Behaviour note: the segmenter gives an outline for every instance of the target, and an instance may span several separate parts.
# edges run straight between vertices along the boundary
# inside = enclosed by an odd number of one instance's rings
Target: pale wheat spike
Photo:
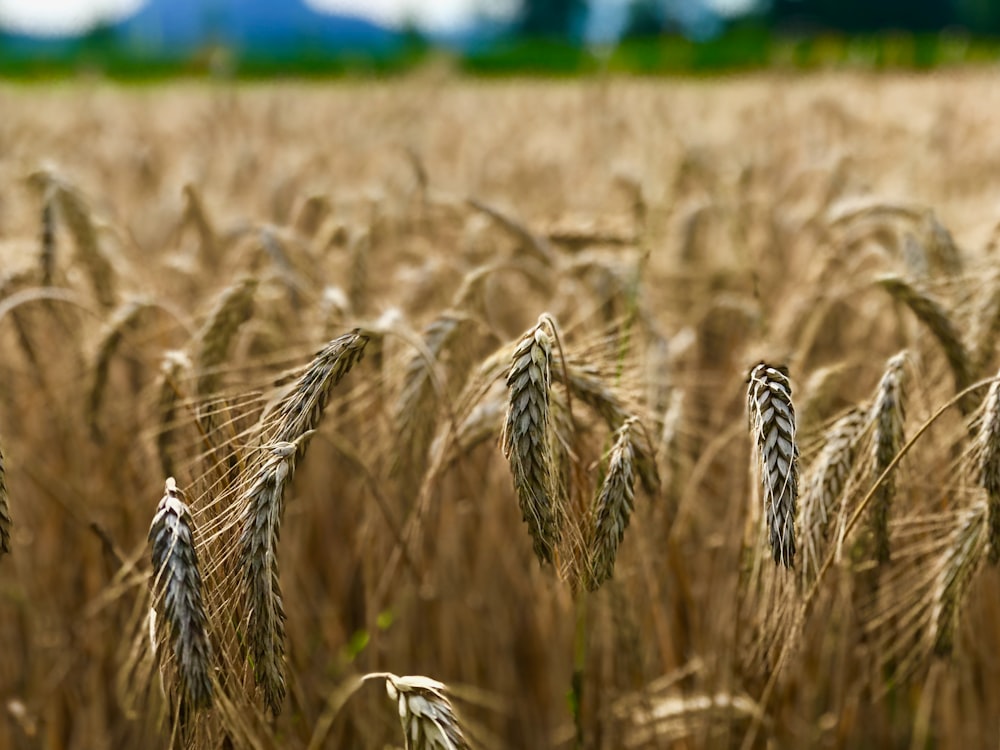
[[[148,301],[137,299],[121,305],[114,313],[108,322],[99,341],[92,371],[92,379],[86,402],[86,421],[93,437],[99,438],[101,434],[98,420],[111,362],[127,329],[134,325],[139,315],[148,305]]]
[[[952,320],[939,302],[901,278],[893,276],[879,278],[878,282],[895,299],[907,305],[922,323],[926,326],[939,342],[952,371],[956,393],[966,389],[972,382],[972,366],[969,355]],[[978,404],[979,396],[975,392],[964,395],[959,401],[959,408],[966,417],[973,412]]]
[[[176,670],[187,705],[192,709],[206,708],[212,704],[213,691],[211,675],[212,650],[207,631],[208,623],[203,602],[201,576],[199,572],[191,515],[172,476],[166,480],[164,493],[151,525],[148,538],[151,543],[153,570],[151,580],[155,608],[160,618],[168,623]]]
[[[244,610],[246,614],[246,646],[253,663],[255,682],[262,690],[266,704],[275,715],[280,713],[286,690],[284,667],[285,637],[284,622],[286,618],[281,594],[277,553],[283,504],[283,496],[287,481],[294,471],[294,460],[298,445],[291,443],[277,443],[269,447],[269,453],[245,496],[245,512],[242,523],[238,569],[242,571],[244,590]]]
[[[976,464],[975,469],[977,482],[987,492],[987,528],[989,545],[988,561],[995,566],[1000,560],[1000,379],[991,385],[986,398],[980,423],[974,446]]]
[[[0,452],[0,555],[6,554],[11,552],[11,531],[12,523],[10,515],[8,495],[6,484],[6,475],[4,458]]]
[[[458,312],[448,311],[435,318],[424,330],[422,337],[427,352],[415,352],[405,366],[403,385],[394,409],[394,416],[399,438],[397,442],[400,449],[394,469],[401,472],[405,481],[413,479],[415,471],[422,471],[434,432],[439,400],[445,394],[437,394],[435,369],[442,358],[454,346],[460,346],[474,324],[472,319]]]
[[[90,211],[83,198],[76,190],[58,181],[54,181],[54,199],[61,215],[65,220],[74,239],[78,258],[87,271],[98,302],[105,310],[114,307],[116,279],[113,266],[101,249],[96,229]]]
[[[241,327],[253,314],[254,298],[258,283],[256,278],[246,277],[227,287],[218,298],[206,321],[196,336],[196,344],[195,363],[198,371],[197,388],[198,394],[204,397],[216,391],[220,380],[218,369],[227,359],[232,340]]]
[[[907,360],[907,352],[903,351],[890,358],[879,384],[869,417],[869,422],[874,428],[874,440],[872,446],[872,481],[876,480],[884,473],[901,449],[905,439],[904,435],[905,367]],[[879,563],[889,562],[891,555],[889,541],[889,514],[895,494],[895,477],[889,476],[877,487],[871,502],[870,516],[874,535],[876,558]]]
[[[464,734],[453,707],[446,695],[446,687],[443,683],[421,676],[399,676],[385,673],[386,687],[390,699],[396,702],[404,736],[404,750],[471,750],[471,746]]]
[[[930,639],[935,653],[943,656],[951,653],[962,607],[971,584],[982,560],[986,545],[986,513],[982,504],[978,503],[963,512],[942,559],[933,590],[930,627]]]
[[[638,425],[638,419],[630,416],[616,433],[610,456],[606,475],[595,502],[592,535],[589,551],[591,559],[587,569],[587,588],[593,592],[612,576],[618,551],[634,509],[634,494],[635,474],[633,466],[635,454],[633,443]]]
[[[242,576],[241,591],[247,614],[246,631],[246,647],[253,660],[255,681],[261,689],[269,709],[276,715],[280,712],[285,693],[284,654],[284,610],[280,588],[277,548],[283,511],[285,490],[292,480],[298,460],[304,457],[308,441],[322,419],[331,391],[361,358],[369,338],[355,330],[330,342],[319,352],[300,377],[272,411],[264,416],[262,431],[265,440],[258,458],[248,472],[249,484],[241,499],[243,510],[238,558]]]
[[[158,416],[159,426],[156,437],[157,452],[164,475],[169,476],[174,475],[174,462],[172,451],[176,426],[177,406],[182,397],[180,386],[183,375],[191,370],[191,361],[183,351],[172,350],[165,353],[161,362],[158,384]]]
[[[864,409],[854,408],[834,422],[824,435],[823,446],[811,470],[801,502],[800,533],[804,540],[803,545],[804,573],[811,580],[818,570],[821,563],[822,542],[826,538],[834,512],[857,457],[861,437],[868,423],[868,415]]]
[[[560,539],[558,517],[560,510],[556,487],[556,477],[551,446],[552,432],[550,398],[552,355],[552,339],[545,329],[547,325],[541,320],[522,337],[515,348],[507,380],[509,395],[502,437],[503,451],[510,464],[523,519],[528,525],[535,553],[541,562],[553,562],[555,549]]]
[[[748,408],[763,485],[765,520],[774,561],[793,568],[795,551],[794,527],[798,489],[798,447],[796,441],[795,413],[791,398],[791,388],[787,375],[780,370],[762,362],[751,370],[748,386]]]

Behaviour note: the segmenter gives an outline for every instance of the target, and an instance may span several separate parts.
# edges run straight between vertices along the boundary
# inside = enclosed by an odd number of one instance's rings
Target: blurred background
[[[383,74],[407,70],[430,61],[444,61],[464,71],[481,74],[533,73],[570,74],[602,71],[644,73],[711,72],[759,68],[921,68],[996,61],[1000,48],[1000,0],[566,0],[0,0],[0,73],[6,77],[35,77],[96,72],[123,79],[182,74],[229,76]]]

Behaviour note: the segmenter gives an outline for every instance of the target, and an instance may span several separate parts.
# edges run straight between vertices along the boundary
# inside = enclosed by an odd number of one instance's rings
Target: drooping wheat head
[[[853,408],[834,422],[824,434],[823,445],[818,456],[809,469],[801,504],[800,534],[803,539],[803,574],[810,582],[819,569],[827,535],[843,491],[854,466],[860,446],[860,440],[869,422],[865,409]]]
[[[790,384],[786,372],[762,362],[751,369],[748,386],[748,409],[763,485],[765,520],[774,561],[790,568],[794,563],[795,547],[794,528],[798,487],[798,447],[796,441],[796,424]]]
[[[181,492],[172,477],[166,480],[164,493],[151,525],[148,538],[152,546],[152,564],[151,585],[156,616],[168,626],[174,664],[186,705],[193,709],[206,708],[211,705],[213,697],[212,666],[212,650],[208,634],[208,622],[203,601],[201,575],[199,570],[192,519]]]
[[[391,700],[396,701],[404,736],[404,750],[471,750],[471,746],[465,736],[452,705],[445,693],[447,688],[443,683],[421,676],[400,676],[385,674],[387,692]]]
[[[605,477],[594,503],[591,537],[589,546],[590,560],[586,568],[587,578],[585,585],[593,592],[612,576],[618,551],[634,509],[634,488],[635,480],[633,443],[639,426],[637,417],[629,417],[615,434]]]
[[[502,437],[503,452],[510,465],[523,519],[528,525],[533,541],[534,552],[540,561],[552,563],[561,532],[559,522],[561,500],[551,446],[552,434],[550,394],[552,374],[552,338],[542,317],[537,325],[523,335],[514,351],[507,379],[508,403]]]
[[[872,468],[871,477],[874,482],[886,471],[905,441],[904,431],[905,413],[905,383],[907,352],[903,351],[890,358],[879,384],[869,415],[869,423],[873,425],[874,435],[871,458]],[[889,514],[896,490],[896,484],[893,476],[889,476],[878,487],[872,499],[869,513],[874,539],[876,560],[881,564],[889,562],[891,556],[889,538]]]
[[[108,377],[110,365],[127,330],[134,325],[140,314],[149,304],[143,299],[133,299],[120,306],[113,314],[102,332],[93,363],[91,383],[86,401],[86,421],[93,437],[99,438],[101,433],[98,418]]]
[[[257,458],[247,471],[246,489],[241,493],[240,506],[242,510],[237,565],[241,578],[240,591],[246,625],[246,648],[252,659],[255,681],[262,690],[266,704],[275,715],[280,712],[285,693],[284,654],[284,609],[280,587],[277,549],[286,488],[291,482],[298,461],[303,458],[309,440],[321,421],[332,389],[362,357],[369,337],[356,330],[330,341],[317,355],[271,411],[263,416],[262,441]]]
[[[939,342],[951,369],[956,392],[962,391],[972,383],[973,373],[971,359],[960,336],[956,325],[940,302],[900,277],[888,276],[879,279],[878,283],[889,292],[894,299],[907,305],[917,317],[930,331]],[[959,407],[964,415],[969,415],[974,411],[981,397],[977,391],[964,395],[959,402]]]

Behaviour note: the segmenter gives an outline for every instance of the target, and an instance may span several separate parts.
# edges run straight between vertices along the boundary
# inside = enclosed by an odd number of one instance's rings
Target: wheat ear
[[[972,384],[972,363],[955,325],[941,304],[903,279],[893,276],[879,278],[879,284],[888,291],[893,298],[907,305],[918,318],[931,332],[940,344],[952,371],[956,393],[962,391]],[[970,415],[975,409],[979,400],[978,390],[967,394],[960,399],[959,407],[964,415]]]
[[[855,408],[849,411],[833,423],[824,435],[823,446],[810,472],[801,504],[800,534],[804,539],[803,547],[804,571],[811,581],[822,562],[822,541],[826,538],[834,512],[857,457],[861,437],[869,423],[868,415],[864,409]]]
[[[385,677],[386,689],[390,699],[397,702],[399,716],[403,731],[405,750],[471,750],[471,746],[465,737],[453,707],[446,695],[446,687],[443,683],[421,676],[398,676],[391,674],[367,675],[367,677]]]
[[[891,464],[904,443],[905,399],[904,383],[907,354],[905,350],[890,358],[879,384],[869,417],[869,423],[874,425],[874,439],[872,447],[872,479],[877,480]],[[889,540],[889,515],[892,502],[895,496],[895,478],[890,476],[879,484],[872,499],[870,514],[875,546],[876,558],[879,563],[887,563],[891,556]]]
[[[216,391],[219,384],[218,368],[226,361],[232,340],[241,327],[253,314],[254,298],[258,283],[254,277],[246,277],[229,286],[221,293],[207,319],[197,336],[195,363],[198,371],[197,388],[198,395],[204,397]]]
[[[0,452],[0,555],[11,552],[11,531],[12,523],[10,515],[9,506],[8,493],[6,485],[6,475],[4,458]]]
[[[75,189],[56,181],[54,191],[54,197],[61,215],[65,220],[75,241],[77,256],[88,272],[98,302],[105,310],[114,307],[116,279],[113,266],[100,247],[97,232],[90,211],[83,198]]]
[[[586,585],[593,592],[612,576],[618,550],[634,509],[634,489],[635,483],[633,433],[638,427],[638,418],[631,417],[624,422],[615,435],[605,478],[596,499],[593,512],[594,518],[591,542],[588,546],[591,556]]]
[[[157,397],[159,428],[156,435],[157,452],[164,474],[170,476],[174,474],[174,461],[172,452],[176,428],[177,405],[181,398],[180,384],[183,374],[191,370],[191,362],[185,352],[172,350],[165,353],[161,362]]]
[[[166,480],[165,489],[150,528],[149,539],[152,545],[152,588],[155,608],[159,617],[168,623],[176,668],[187,703],[191,708],[206,708],[211,704],[213,693],[211,670],[212,651],[207,632],[207,621],[202,594],[202,580],[199,571],[191,515],[172,476]]]
[[[133,325],[148,303],[143,300],[132,300],[122,305],[115,311],[102,333],[94,360],[92,380],[86,401],[86,421],[93,437],[100,438],[98,419],[111,362],[127,329]]]
[[[977,483],[987,492],[987,526],[989,546],[988,561],[995,566],[1000,560],[1000,381],[996,381],[991,386],[985,401],[978,432],[974,443]]]
[[[982,560],[986,545],[986,515],[980,502],[964,511],[947,547],[936,578],[932,596],[931,619],[931,640],[934,652],[941,656],[951,653],[962,607],[971,584]]]
[[[795,414],[791,398],[791,387],[786,372],[762,362],[751,370],[748,387],[748,408],[763,484],[765,519],[774,562],[793,567],[795,551],[794,526],[798,488],[798,453]]]
[[[546,316],[542,316],[537,325],[524,334],[515,348],[507,379],[508,405],[502,436],[503,451],[510,465],[523,519],[528,525],[533,541],[534,552],[541,562],[553,562],[555,549],[561,537],[558,521],[559,507],[556,472],[551,446],[552,434],[552,414],[550,398],[552,355],[552,338],[546,330]]]
[[[297,461],[303,457],[309,439],[320,422],[332,389],[362,357],[368,338],[357,330],[332,341],[316,355],[303,374],[271,413],[267,414],[262,432],[267,442],[262,445],[261,456],[251,470],[249,487],[243,494],[238,566],[242,574],[242,591],[247,614],[246,629],[246,644],[253,661],[255,681],[262,689],[265,701],[274,715],[280,712],[285,693],[284,656],[284,609],[281,595],[277,552],[284,501],[284,493],[294,474]]]

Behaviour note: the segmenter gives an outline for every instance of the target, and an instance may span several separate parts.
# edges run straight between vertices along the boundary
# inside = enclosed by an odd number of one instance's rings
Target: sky
[[[315,9],[363,16],[389,26],[398,27],[411,20],[425,30],[443,32],[463,28],[484,12],[498,18],[509,16],[518,5],[518,0],[303,0]],[[89,28],[96,23],[125,17],[143,5],[144,0],[0,0],[0,26],[16,31],[52,35],[74,34]],[[592,12],[587,36],[596,41],[606,41],[616,36],[624,22],[630,0],[592,0]],[[736,14],[752,5],[755,0],[663,0],[669,5],[687,12],[727,15]]]

